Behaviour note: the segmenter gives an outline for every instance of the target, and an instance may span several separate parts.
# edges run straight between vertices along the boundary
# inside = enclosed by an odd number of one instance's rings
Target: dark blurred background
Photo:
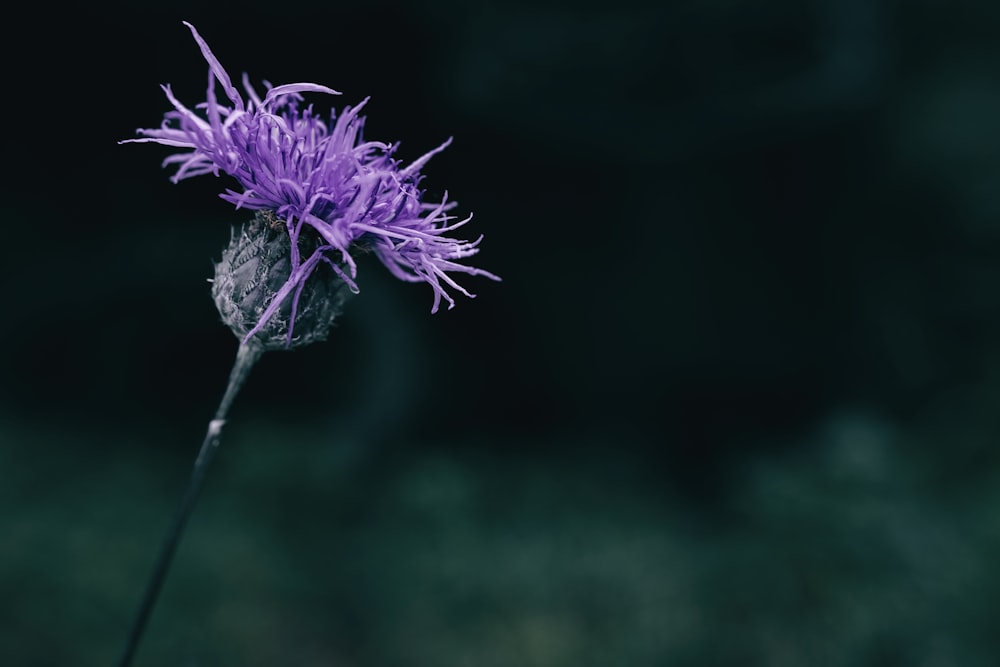
[[[169,105],[157,85],[168,82],[184,103],[203,101],[207,67],[182,20],[193,22],[230,73],[273,82],[314,81],[339,89],[338,109],[370,95],[366,137],[402,143],[399,156],[409,161],[453,135],[454,144],[424,169],[430,196],[449,192],[485,239],[473,263],[502,275],[504,282],[463,281],[479,297],[432,316],[429,288],[397,282],[376,261],[361,262],[358,295],[327,343],[263,357],[234,406],[220,450],[139,652],[137,665],[582,667],[871,665],[974,666],[1000,663],[995,627],[1000,549],[1000,188],[1000,3],[845,0],[575,4],[491,2],[262,3],[209,6],[110,4],[57,10],[41,3],[7,25],[2,176],[5,251],[0,336],[0,665],[109,666],[118,654],[161,539],[225,382],[238,342],[218,320],[206,281],[231,232],[248,217],[216,197],[231,181],[206,177],[171,185],[163,147],[115,143],[159,122]]]

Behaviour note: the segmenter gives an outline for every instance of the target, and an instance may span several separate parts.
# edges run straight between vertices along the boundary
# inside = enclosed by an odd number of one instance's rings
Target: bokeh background
[[[159,122],[168,105],[157,85],[168,82],[185,103],[203,99],[207,68],[181,19],[193,22],[231,73],[276,82],[317,81],[343,91],[338,108],[369,96],[367,137],[402,142],[400,157],[413,159],[452,135],[455,143],[424,170],[430,195],[448,192],[476,217],[466,230],[486,235],[476,262],[505,281],[465,280],[478,297],[431,317],[429,288],[396,282],[375,262],[361,263],[358,295],[328,343],[263,357],[236,403],[205,488],[139,652],[137,666],[572,667],[896,665],[938,667],[999,664],[1000,510],[1000,4],[982,1],[810,0],[618,3],[484,2],[240,3],[26,7],[4,42],[2,323],[0,327],[0,665],[71,667],[113,665],[234,355],[237,341],[218,320],[206,281],[241,213],[216,197],[229,182],[208,177],[172,185],[160,164],[167,148],[115,143]]]

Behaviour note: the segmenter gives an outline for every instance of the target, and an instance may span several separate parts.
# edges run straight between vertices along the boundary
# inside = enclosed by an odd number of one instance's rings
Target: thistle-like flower
[[[139,137],[119,143],[152,142],[184,150],[167,157],[162,165],[177,167],[171,181],[222,172],[235,179],[238,189],[225,189],[220,196],[237,207],[253,211],[252,219],[235,233],[215,267],[212,294],[221,317],[241,342],[221,401],[209,425],[186,488],[168,531],[126,640],[119,667],[129,667],[216,449],[232,402],[257,359],[267,350],[295,347],[324,339],[350,293],[357,293],[355,252],[371,252],[399,279],[410,282],[428,282],[434,293],[432,312],[437,312],[443,298],[451,308],[456,303],[445,287],[473,297],[448,274],[463,273],[500,280],[492,273],[460,263],[477,253],[482,236],[472,242],[448,236],[472,218],[457,219],[447,213],[456,206],[444,195],[440,202],[424,203],[420,170],[435,155],[448,146],[450,139],[405,167],[393,157],[399,145],[363,140],[361,111],[368,99],[324,120],[304,100],[303,93],[340,94],[325,86],[308,82],[266,87],[263,99],[243,75],[245,99],[195,28],[185,21],[209,66],[206,101],[191,109],[182,104],[167,85],[161,86],[172,106],[158,129],[137,129]],[[228,103],[221,103],[215,94],[220,85]]]
[[[288,236],[287,260],[281,282],[273,290],[259,292],[266,300],[253,306],[256,320],[248,329],[233,326],[216,291],[216,301],[224,318],[245,344],[263,331],[271,341],[274,333],[264,330],[277,315],[285,324],[278,328],[288,347],[292,345],[300,300],[316,269],[323,265],[351,292],[357,293],[355,251],[370,251],[401,281],[429,283],[433,291],[432,313],[437,311],[442,299],[452,308],[455,302],[445,287],[472,297],[449,273],[464,273],[499,280],[495,274],[460,262],[476,254],[482,237],[468,242],[448,235],[471,220],[472,215],[460,220],[448,214],[456,205],[445,196],[438,202],[424,203],[420,171],[429,159],[449,146],[451,138],[405,167],[393,157],[399,145],[363,140],[364,118],[359,114],[368,99],[325,120],[304,102],[303,93],[341,94],[330,88],[315,83],[268,84],[262,99],[245,74],[242,79],[246,100],[193,25],[186,22],[210,67],[206,101],[192,109],[179,102],[168,85],[161,86],[173,108],[166,113],[160,128],[136,130],[140,137],[120,143],[152,142],[186,150],[167,156],[162,165],[176,167],[172,182],[200,175],[224,173],[236,179],[239,189],[228,188],[219,196],[239,208],[261,212]],[[220,85],[228,104],[216,98]],[[262,224],[252,228],[264,234]],[[302,341],[323,337],[308,335]],[[238,247],[230,256],[241,254]]]

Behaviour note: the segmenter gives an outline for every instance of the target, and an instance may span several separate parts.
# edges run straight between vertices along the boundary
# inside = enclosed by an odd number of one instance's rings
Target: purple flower
[[[162,165],[176,165],[173,182],[200,175],[224,172],[236,180],[240,189],[226,189],[220,196],[238,208],[273,211],[285,224],[291,243],[291,273],[245,341],[260,329],[288,297],[293,299],[292,313],[302,286],[320,262],[328,263],[353,292],[357,294],[356,265],[350,251],[363,248],[372,251],[394,276],[407,282],[428,282],[434,293],[432,313],[437,311],[443,298],[453,308],[455,304],[445,286],[473,298],[449,273],[463,273],[501,280],[491,273],[459,262],[476,254],[482,236],[471,242],[447,235],[466,224],[472,216],[459,220],[447,214],[456,205],[444,196],[440,202],[425,203],[420,185],[422,166],[451,143],[451,138],[405,167],[393,157],[399,145],[363,140],[364,117],[358,115],[368,99],[353,107],[346,107],[339,116],[332,110],[328,123],[303,102],[302,93],[341,94],[325,86],[306,82],[268,87],[262,99],[244,75],[242,80],[246,101],[193,25],[186,22],[210,67],[206,101],[191,110],[175,98],[169,85],[161,86],[174,109],[167,112],[159,129],[137,129],[140,138],[121,142],[152,142],[187,150],[167,156]],[[301,256],[298,239],[306,229],[312,229],[322,240],[308,257]],[[216,84],[221,84],[228,106],[216,98]]]

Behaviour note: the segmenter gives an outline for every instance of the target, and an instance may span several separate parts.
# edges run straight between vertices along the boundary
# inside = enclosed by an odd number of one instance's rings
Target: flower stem
[[[229,378],[228,384],[214,417],[210,422],[203,443],[196,459],[188,482],[167,532],[141,602],[138,608],[125,646],[117,667],[130,667],[139,642],[169,569],[172,559],[203,484],[207,469],[219,445],[222,428],[231,405],[254,365],[264,351],[261,346],[251,343],[240,345]]]

